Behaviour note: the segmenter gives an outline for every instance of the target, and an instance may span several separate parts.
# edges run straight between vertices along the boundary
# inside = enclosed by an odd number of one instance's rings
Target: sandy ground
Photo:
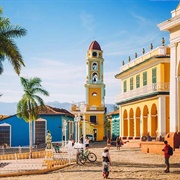
[[[180,180],[180,156],[173,155],[170,159],[171,166],[170,173],[164,173],[165,166],[164,162],[164,158],[162,155],[142,154],[139,148],[130,148],[123,146],[120,151],[115,148],[117,147],[111,147],[110,152],[112,161],[112,165],[110,169],[110,174],[109,179],[140,179],[146,180],[150,179],[167,180]],[[22,176],[18,177],[0,178],[0,180],[90,180],[103,179],[102,174],[102,164],[101,155],[105,144],[100,143],[99,145],[95,143],[91,149],[91,151],[95,153],[98,157],[97,162],[93,163],[88,162],[84,165],[77,165],[75,164],[71,166],[47,174],[37,175]]]

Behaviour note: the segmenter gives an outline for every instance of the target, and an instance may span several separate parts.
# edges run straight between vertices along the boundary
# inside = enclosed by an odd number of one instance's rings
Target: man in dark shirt
[[[164,141],[165,147],[161,150],[164,151],[164,155],[165,159],[166,169],[164,171],[165,173],[169,173],[170,172],[169,168],[170,169],[169,159],[170,155],[168,153],[169,145],[167,141],[166,140]]]

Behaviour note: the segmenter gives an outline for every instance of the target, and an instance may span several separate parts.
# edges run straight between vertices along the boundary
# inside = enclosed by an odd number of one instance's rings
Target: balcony
[[[105,106],[104,105],[98,106],[88,106],[87,104],[87,107],[86,111],[104,111],[105,110]],[[72,104],[71,111],[80,111],[79,105],[75,104]]]
[[[155,83],[144,86],[127,92],[123,93],[119,94],[121,95],[116,96],[115,101],[116,103],[120,103],[121,102],[130,100],[136,98],[143,96],[145,96],[158,93],[160,94],[161,93],[168,93],[170,88],[170,83],[168,82],[157,82],[159,83]]]

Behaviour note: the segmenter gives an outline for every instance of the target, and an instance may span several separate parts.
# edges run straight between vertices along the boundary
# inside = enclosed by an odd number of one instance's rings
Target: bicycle
[[[78,154],[77,153],[77,157],[78,161],[82,164],[85,164],[87,160],[90,162],[95,162],[97,160],[97,156],[92,152],[87,149],[86,149],[84,153],[82,148]]]

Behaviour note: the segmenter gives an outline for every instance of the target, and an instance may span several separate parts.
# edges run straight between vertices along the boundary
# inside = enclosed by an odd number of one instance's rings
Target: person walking
[[[89,141],[90,141],[87,135],[86,137],[85,142],[85,146],[87,150],[89,146]]]
[[[116,144],[117,150],[120,150],[120,138],[118,136],[116,139]]]
[[[107,140],[107,146],[110,151],[111,142],[111,139],[109,137]]]
[[[83,144],[83,134],[80,139],[80,143]]]
[[[170,154],[168,153],[169,145],[167,141],[166,140],[164,141],[165,147],[161,150],[164,151],[165,162],[166,168],[164,171],[165,173],[169,173],[170,171],[170,167],[169,160]]]
[[[103,176],[104,178],[108,178],[109,174],[109,169],[111,164],[111,160],[109,151],[108,147],[105,147],[103,153],[102,152],[102,157],[103,163],[102,161],[103,169]]]

